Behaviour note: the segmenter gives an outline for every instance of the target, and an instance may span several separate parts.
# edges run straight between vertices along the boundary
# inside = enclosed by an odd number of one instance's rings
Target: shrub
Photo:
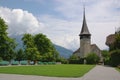
[[[9,62],[7,61],[1,61],[0,64],[1,66],[8,65],[9,65]]]
[[[28,61],[20,61],[20,64],[23,65],[27,65],[28,63]]]
[[[17,61],[13,61],[12,60],[11,65],[18,65],[20,63]]]
[[[68,64],[68,60],[63,57],[58,57],[60,58],[56,59],[56,62],[61,62],[63,64]]]
[[[120,48],[119,50],[115,50],[111,52],[111,54],[110,58],[111,64],[112,66],[116,66],[120,65]]]
[[[98,54],[93,53],[89,53],[86,58],[87,64],[97,64],[98,63],[100,59],[97,55]]]
[[[84,58],[81,58],[75,55],[72,55],[69,59],[69,64],[83,64],[84,62]]]
[[[102,56],[104,61],[104,65],[110,65],[110,55],[109,51],[105,50],[102,51]]]
[[[2,61],[2,58],[0,56],[0,61]]]
[[[42,65],[44,63],[40,61],[39,60],[37,64],[40,65]]]

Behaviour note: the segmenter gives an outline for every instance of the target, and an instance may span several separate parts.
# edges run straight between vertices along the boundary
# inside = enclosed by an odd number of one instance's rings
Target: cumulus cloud
[[[74,50],[78,48],[79,48],[79,44],[80,44],[79,40],[79,36],[78,36],[80,32],[82,26],[83,12],[83,5],[81,4],[85,3],[86,5],[86,15],[88,27],[92,35],[92,39],[91,40],[92,44],[97,44],[100,49],[104,49],[109,48],[105,45],[106,37],[110,34],[114,34],[115,30],[115,27],[119,27],[120,16],[120,12],[119,10],[115,10],[119,7],[119,0],[109,0],[111,1],[105,0],[85,0],[87,1],[79,0],[55,0],[58,2],[58,6],[54,9],[65,17],[65,19],[61,19],[54,17],[56,16],[46,15],[42,15],[42,19],[48,27],[52,28],[54,30],[52,30],[48,28],[51,32],[47,31],[47,32],[52,33],[50,32],[54,33],[51,37],[54,42],[58,43],[58,44],[68,48]]]
[[[12,9],[0,7],[0,16],[5,19],[6,23],[9,25],[9,29],[8,31],[11,35],[16,34],[31,33],[33,34],[41,32],[45,34],[51,39],[53,43],[57,44],[72,50],[75,50],[80,47],[79,33],[80,33],[82,25],[83,13],[83,2],[86,6],[86,17],[89,30],[92,35],[92,39],[91,40],[92,44],[97,44],[100,49],[104,49],[108,48],[105,44],[106,38],[109,34],[113,34],[115,31],[115,27],[119,27],[120,25],[119,23],[120,19],[120,0],[84,0],[52,0],[55,7],[53,8],[52,6],[52,8],[56,13],[60,13],[58,14],[45,14],[40,15],[36,18],[33,14],[28,12],[21,9]],[[59,17],[62,16],[61,18]],[[30,0],[32,1],[34,0]],[[44,0],[40,0],[42,1]]]
[[[82,22],[76,21],[71,21],[60,19],[56,19],[56,18],[52,16],[45,15],[41,17],[41,18],[45,24],[46,29],[45,29],[43,33],[47,34],[50,39],[55,43],[59,45],[63,46],[74,51],[75,50],[80,47],[80,43],[79,36],[82,26]],[[105,45],[106,37],[110,34],[114,34],[115,30],[115,28],[117,25],[118,27],[117,22],[91,22],[87,21],[88,26],[89,30],[92,35],[91,42],[93,44],[97,44],[100,49],[104,49],[109,48]]]
[[[25,33],[29,33],[34,34],[40,32],[43,27],[43,24],[39,22],[33,14],[28,12],[29,11],[25,11],[21,9],[12,9],[1,7],[0,8],[0,15],[5,21],[8,25],[8,31],[9,35],[20,35]]]

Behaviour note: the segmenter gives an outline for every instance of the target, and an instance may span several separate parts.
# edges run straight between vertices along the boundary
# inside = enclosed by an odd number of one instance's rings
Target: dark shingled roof
[[[81,31],[80,36],[83,35],[91,35],[88,29],[85,16],[85,9],[84,7],[84,12],[83,17],[84,15],[83,20],[83,22]]]

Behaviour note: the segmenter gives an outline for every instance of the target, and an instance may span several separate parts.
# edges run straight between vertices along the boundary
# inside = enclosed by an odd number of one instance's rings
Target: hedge
[[[7,61],[0,61],[0,65],[2,65],[0,66],[9,65],[9,62]]]

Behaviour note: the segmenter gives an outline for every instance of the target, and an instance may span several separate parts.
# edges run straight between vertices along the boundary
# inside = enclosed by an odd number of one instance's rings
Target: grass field
[[[120,69],[118,68],[115,69],[118,70],[120,73]]]
[[[82,76],[94,67],[94,65],[41,65],[39,66],[16,66],[4,67],[0,67],[0,73],[12,74],[16,74],[29,75],[35,75],[44,76],[59,77],[80,77]]]

